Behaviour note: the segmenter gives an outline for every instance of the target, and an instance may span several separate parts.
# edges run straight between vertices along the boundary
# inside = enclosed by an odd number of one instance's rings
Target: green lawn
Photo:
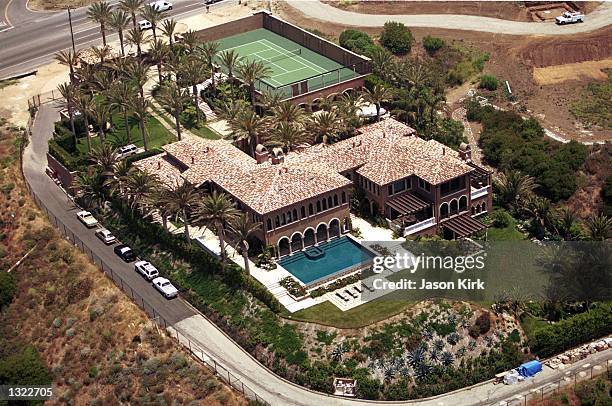
[[[521,317],[520,323],[523,330],[528,338],[532,337],[533,333],[540,328],[548,325],[549,324],[545,321],[528,314]]]
[[[218,134],[205,125],[200,124],[200,128],[192,125],[181,118],[180,121],[182,126],[191,132],[195,135],[203,138],[215,140],[221,138]],[[162,109],[156,108],[154,105],[153,110],[156,112],[169,124],[175,127],[175,119],[166,111]]]
[[[128,140],[125,122],[122,114],[115,114],[113,117],[115,127],[112,131],[106,134],[107,142],[112,142],[118,146],[132,143],[140,147],[144,145],[137,120],[129,120],[130,132],[131,140]],[[151,116],[147,121],[146,126],[148,134],[148,143],[149,149],[158,148],[176,140],[174,136],[155,118]],[[80,154],[87,155],[87,141],[86,137],[78,138],[77,147]],[[97,136],[92,139],[92,146],[95,150],[100,144],[100,138]]]
[[[503,228],[490,227],[487,231],[487,237],[489,241],[512,241],[525,240],[526,236],[518,230],[517,230],[514,222],[507,227]]]
[[[308,322],[312,322],[342,328],[360,328],[391,317],[407,309],[413,305],[413,302],[401,300],[391,300],[383,299],[369,302],[347,311],[342,311],[334,305],[327,301],[317,305],[286,316],[288,319]]]

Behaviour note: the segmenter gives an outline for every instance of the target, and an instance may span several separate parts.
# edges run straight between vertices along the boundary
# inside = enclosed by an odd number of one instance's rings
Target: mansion
[[[463,144],[457,152],[434,140],[424,140],[417,135],[415,130],[391,118],[360,128],[357,135],[331,145],[319,144],[284,154],[280,147],[269,150],[261,144],[257,147],[255,157],[251,157],[226,140],[188,139],[163,146],[165,153],[134,162],[139,169],[156,174],[165,185],[172,187],[185,180],[205,190],[217,190],[229,194],[238,208],[250,215],[253,221],[262,224],[254,235],[262,244],[272,246],[278,258],[350,232],[350,206],[353,195],[359,196],[362,212],[385,218],[389,226],[402,235],[431,235],[441,232],[448,238],[463,238],[486,228],[477,218],[492,208],[491,174],[472,162],[469,146]]]

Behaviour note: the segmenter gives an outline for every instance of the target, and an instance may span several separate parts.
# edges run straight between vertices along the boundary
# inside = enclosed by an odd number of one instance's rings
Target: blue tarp
[[[517,368],[520,375],[526,378],[529,377],[533,376],[540,372],[542,369],[542,365],[540,361],[536,360],[533,360],[523,364]]]

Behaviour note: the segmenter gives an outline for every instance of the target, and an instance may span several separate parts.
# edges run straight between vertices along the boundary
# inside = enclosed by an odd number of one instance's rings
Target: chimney
[[[442,154],[444,157],[445,153],[445,147],[443,147],[442,150]]]
[[[459,153],[458,153],[460,158],[467,162],[471,162],[471,149],[470,145],[465,143],[461,143],[459,147]]]
[[[195,160],[193,156],[191,156],[191,164],[194,164],[195,162]]]
[[[285,162],[284,161],[284,154],[281,148],[275,147],[277,148],[273,148],[272,152],[271,163],[274,165]]]
[[[255,155],[256,163],[259,164],[267,162],[269,158],[269,153],[266,147],[260,144],[258,144],[255,151]]]
[[[160,170],[161,168],[161,161],[158,160],[157,165],[157,169]]]

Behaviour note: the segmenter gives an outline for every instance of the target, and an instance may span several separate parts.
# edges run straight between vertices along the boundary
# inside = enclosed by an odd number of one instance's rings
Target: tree
[[[117,153],[116,149],[107,143],[103,143],[96,149],[90,154],[89,158],[92,163],[96,166],[100,175],[105,178],[109,178],[114,175],[115,167],[118,161],[117,157]]]
[[[137,87],[141,98],[144,98],[144,87],[148,79],[148,74],[149,66],[141,61],[133,61],[126,66],[127,69],[126,72],[127,79],[136,87]]]
[[[260,96],[258,100],[257,105],[262,109],[265,114],[270,114],[270,113],[274,114],[273,112],[273,108],[281,104],[283,97],[282,93],[278,92],[267,91],[263,91]]]
[[[248,240],[252,233],[259,229],[262,223],[253,223],[247,213],[242,213],[229,223],[229,227],[233,234],[236,249],[240,251],[243,257],[244,262],[247,275],[250,275],[250,268],[248,255],[249,247]]]
[[[87,140],[87,145],[88,153],[92,153],[92,148],[91,135],[89,129],[89,115],[94,111],[95,105],[93,98],[89,93],[78,92],[75,98],[75,104],[78,109],[82,114],[85,125],[85,129]]]
[[[126,177],[124,185],[129,207],[133,210],[138,207],[142,207],[152,199],[159,186],[159,181],[156,175],[146,171],[132,170]]]
[[[304,118],[304,110],[299,106],[295,104],[288,101],[284,101],[279,103],[272,107],[271,111],[275,121],[279,123],[282,122],[296,124],[298,124],[302,122]]]
[[[52,377],[35,347],[31,345],[10,354],[0,360],[0,384],[25,385],[34,385],[43,386],[52,384]]]
[[[130,100],[134,97],[136,90],[131,84],[125,81],[118,81],[113,83],[108,93],[111,105],[120,108],[123,113],[125,129],[128,143],[132,143],[131,137],[131,133],[129,119],[129,114]]]
[[[263,62],[259,61],[252,61],[245,63],[241,64],[238,68],[239,74],[244,84],[248,86],[250,95],[251,103],[252,107],[255,107],[256,100],[255,83],[260,80],[268,77],[271,73],[271,69],[264,64]]]
[[[393,72],[395,63],[393,56],[389,51],[380,47],[378,47],[371,52],[370,57],[372,60],[372,67],[373,73],[379,77],[384,80],[388,80],[391,76],[391,72]]]
[[[95,100],[93,107],[92,114],[95,120],[98,127],[98,132],[100,139],[101,144],[104,144],[106,140],[105,135],[107,124],[107,115],[109,111],[109,107],[107,103],[101,100]]]
[[[76,88],[73,84],[69,83],[63,83],[58,85],[58,89],[64,100],[64,105],[68,112],[71,129],[75,144],[76,146],[77,138],[74,121],[74,111],[77,92]]]
[[[306,135],[303,129],[298,125],[290,122],[280,121],[273,129],[271,140],[272,145],[279,145],[289,152],[296,146],[305,141]]]
[[[120,43],[121,55],[125,57],[124,33],[128,28],[130,22],[130,18],[127,12],[121,9],[113,10],[108,21],[109,26],[118,32],[119,39]]]
[[[136,14],[140,12],[146,1],[147,0],[121,0],[119,3],[119,7],[123,10],[131,15],[131,19],[133,26],[134,31],[137,29]]]
[[[75,188],[79,191],[79,195],[83,200],[86,207],[100,208],[107,199],[108,195],[107,191],[106,180],[99,172],[95,171],[93,173],[81,172],[78,174],[74,182]]]
[[[132,171],[137,170],[133,167],[132,167],[128,160],[122,159],[117,162],[114,166],[113,171],[113,176],[107,179],[105,184],[110,190],[110,195],[118,195],[123,198],[125,195],[126,190],[125,186],[126,182]]]
[[[199,59],[194,56],[190,56],[181,64],[180,69],[184,77],[185,82],[189,84],[192,88],[193,101],[196,112],[196,125],[199,126],[200,122],[199,95],[199,91],[197,85],[203,82],[208,75],[206,67]]]
[[[518,209],[519,202],[527,199],[533,192],[537,186],[531,176],[522,173],[516,170],[509,170],[500,173],[494,183],[497,191],[497,196],[499,199],[502,206],[509,208]]]
[[[242,60],[242,57],[233,50],[223,51],[219,54],[220,64],[226,69],[229,79],[233,79],[233,75],[234,71],[238,66]]]
[[[0,309],[10,304],[16,292],[17,288],[17,284],[15,279],[12,274],[1,270],[0,275]]]
[[[137,50],[137,54],[138,58],[142,58],[142,45],[145,40],[145,35],[143,31],[137,28],[133,28],[128,31],[127,42],[132,45],[136,46]]]
[[[100,1],[91,5],[87,11],[87,16],[92,20],[100,25],[100,29],[102,36],[102,40],[103,46],[107,46],[106,35],[106,24],[108,24],[110,20],[112,12],[112,8],[109,3],[104,1]]]
[[[309,128],[317,142],[330,143],[337,138],[337,133],[339,126],[339,121],[335,112],[323,111],[318,114],[311,117],[305,128]]]
[[[427,35],[427,36],[423,38],[423,46],[427,52],[430,56],[434,55],[437,51],[444,47],[445,43],[443,39],[437,37],[433,37],[429,35]]]
[[[340,99],[335,104],[335,113],[337,114],[340,123],[339,130],[348,136],[353,135],[355,129],[359,127],[361,123],[361,119],[359,114],[362,96],[358,93],[354,92],[355,93],[349,93],[342,95]]]
[[[157,67],[158,71],[158,80],[159,86],[162,86],[163,79],[162,70],[163,64],[169,56],[171,51],[167,44],[166,44],[161,40],[157,40],[153,42],[149,52],[151,59],[156,62]]]
[[[376,121],[380,121],[380,114],[381,104],[389,101],[392,97],[392,90],[381,85],[376,84],[372,89],[365,89],[363,95],[364,99],[369,102],[375,105],[376,109]]]
[[[172,82],[168,85],[161,88],[158,99],[162,105],[170,110],[174,116],[175,120],[175,127],[177,132],[177,136],[179,141],[182,139],[181,135],[180,114],[182,113],[184,106],[190,99],[190,95],[185,89],[181,89],[176,83]]]
[[[405,54],[410,52],[413,39],[412,33],[404,24],[397,22],[389,22],[385,23],[379,40],[382,45],[394,54]]]
[[[556,229],[554,225],[551,205],[549,200],[545,198],[532,195],[527,200],[523,209],[531,219],[532,223],[536,229],[536,234],[541,240],[544,236],[546,231],[549,230],[556,233]]]
[[[486,89],[490,91],[494,91],[497,89],[499,82],[497,78],[493,75],[482,75],[480,79],[479,86],[481,88],[482,88]]]
[[[141,15],[143,18],[151,23],[151,25],[153,36],[153,41],[156,42],[157,40],[157,34],[156,30],[159,23],[165,16],[165,12],[159,10],[153,6],[149,4],[145,4],[141,10]]]
[[[134,117],[138,120],[140,133],[143,140],[143,145],[146,152],[149,148],[148,141],[148,134],[146,126],[149,116],[148,110],[151,105],[150,101],[142,97],[133,97],[130,101],[130,109],[133,113]]]
[[[105,60],[111,55],[111,51],[110,47],[105,45],[100,47],[92,46],[88,49],[93,57],[97,58],[100,62],[100,64],[104,64]]]
[[[171,48],[173,47],[174,43],[174,34],[176,30],[177,23],[176,20],[172,19],[173,18],[168,18],[163,21],[160,28],[162,33],[166,36],[168,37],[169,44]]]
[[[586,223],[588,234],[589,239],[597,241],[603,241],[609,239],[611,235],[612,225],[612,219],[602,214],[598,214],[590,217]]]
[[[190,220],[192,213],[200,201],[201,203],[201,197],[194,185],[186,181],[171,188],[166,190],[163,198],[164,204],[168,211],[176,215],[181,215],[184,225],[184,235],[187,242],[190,242],[189,229]]]
[[[198,224],[206,225],[213,228],[217,233],[220,240],[220,247],[223,264],[226,258],[225,247],[225,230],[229,223],[235,220],[239,213],[226,193],[220,193],[214,191],[200,201],[197,208],[197,218]]]
[[[81,51],[79,49],[75,54],[72,50],[68,49],[67,50],[63,50],[56,53],[54,57],[56,61],[58,61],[61,65],[68,66],[70,71],[70,81],[73,82],[75,78],[75,67],[79,64],[80,60]]]
[[[565,240],[573,240],[580,236],[580,231],[578,227],[578,220],[576,215],[576,211],[568,207],[562,207],[557,214],[558,223],[557,228],[561,237]]]
[[[253,157],[255,153],[255,148],[259,142],[260,136],[266,128],[266,121],[260,117],[253,111],[249,109],[245,109],[238,113],[236,117],[228,123],[233,133],[234,140],[237,142],[244,141],[249,147],[249,152]]]

